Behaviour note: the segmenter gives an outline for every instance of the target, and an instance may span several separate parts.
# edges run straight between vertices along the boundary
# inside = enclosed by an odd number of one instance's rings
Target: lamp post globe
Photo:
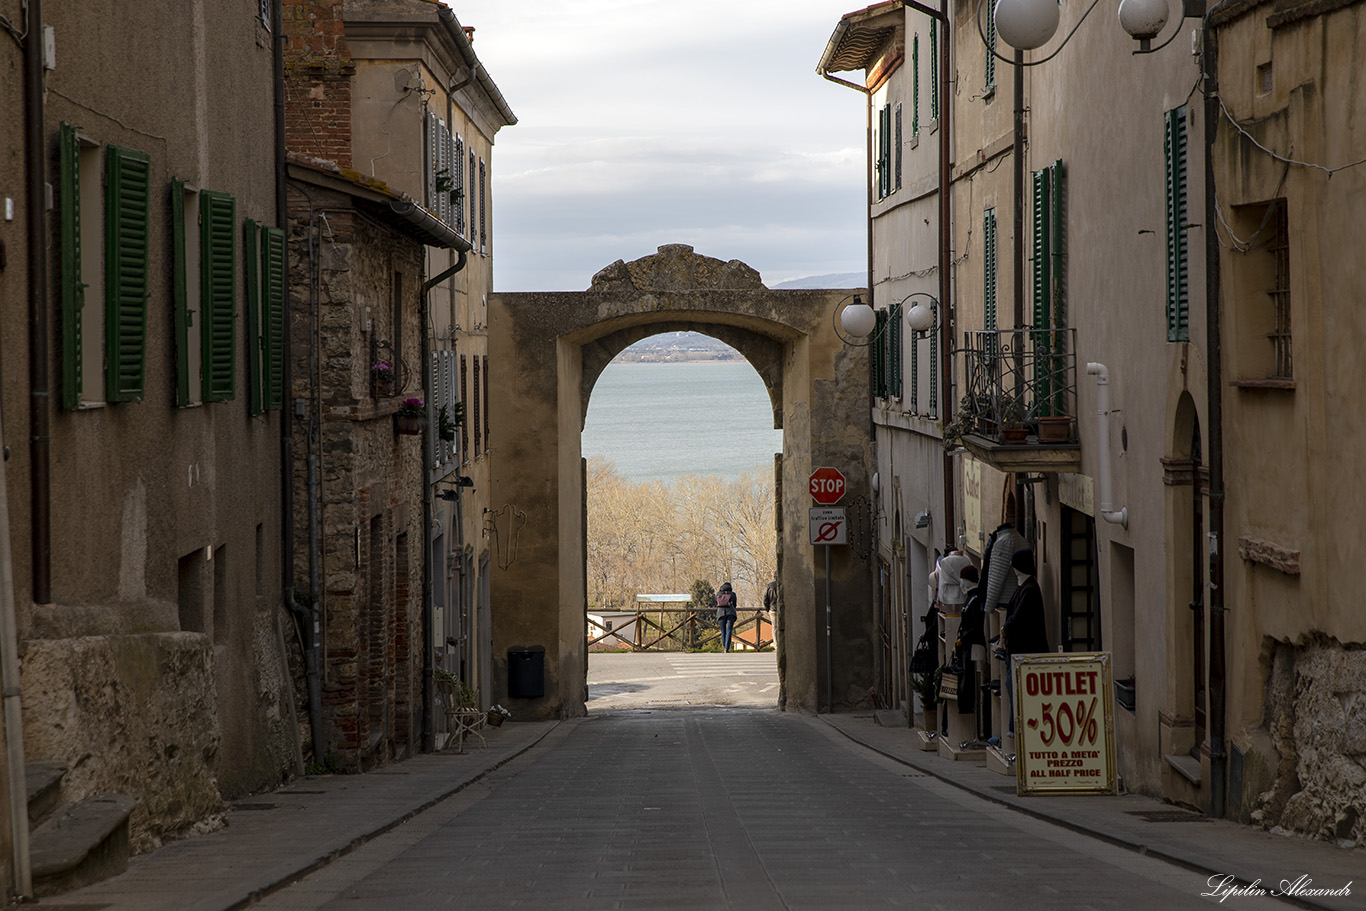
[[[1118,9],[1118,15],[1121,26],[1136,40],[1147,41],[1155,38],[1166,24],[1168,17],[1167,0],[1121,0]]]
[[[1057,0],[996,0],[994,11],[994,22],[997,34],[1005,43],[1019,50],[1033,50],[1047,43],[1055,33],[1059,22],[1060,12]]]
[[[933,327],[934,315],[930,305],[924,302],[917,302],[906,314],[907,327],[914,332],[924,332]]]
[[[872,307],[862,302],[861,298],[855,297],[854,302],[846,307],[840,316],[842,328],[850,335],[859,338],[864,338],[872,333],[876,324],[876,316]]]

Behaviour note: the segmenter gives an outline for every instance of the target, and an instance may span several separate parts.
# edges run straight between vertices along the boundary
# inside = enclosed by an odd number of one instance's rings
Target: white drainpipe
[[[1101,515],[1107,521],[1127,528],[1127,507],[1121,507],[1117,510],[1112,509],[1111,484],[1109,408],[1109,380],[1107,368],[1104,364],[1089,362],[1086,368],[1086,373],[1097,377],[1099,427],[1098,432],[1098,446],[1101,506]]]

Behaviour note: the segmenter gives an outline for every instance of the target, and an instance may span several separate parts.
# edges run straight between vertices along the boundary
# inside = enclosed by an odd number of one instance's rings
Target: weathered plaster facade
[[[1366,621],[1355,585],[1361,557],[1358,517],[1366,510],[1366,486],[1352,456],[1366,444],[1360,412],[1366,320],[1357,304],[1366,274],[1360,251],[1361,200],[1366,193],[1366,165],[1356,164],[1366,146],[1366,87],[1360,63],[1366,48],[1366,4],[1282,4],[1250,2],[1230,4],[1218,17],[1220,94],[1226,112],[1215,147],[1216,185],[1224,221],[1221,267],[1225,321],[1224,346],[1228,547],[1226,577],[1230,608],[1228,723],[1232,764],[1231,814],[1316,837],[1366,843]],[[1276,332],[1284,332],[1283,358],[1276,358]]]
[[[846,347],[831,329],[831,315],[848,291],[768,291],[748,265],[700,256],[686,245],[671,245],[629,264],[618,261],[600,272],[587,292],[494,294],[490,306],[490,356],[493,367],[492,406],[495,413],[519,416],[493,427],[493,501],[511,507],[490,524],[498,547],[493,575],[493,697],[524,717],[564,717],[584,714],[586,695],[585,509],[581,433],[594,382],[613,357],[631,343],[660,332],[695,329],[713,336],[740,350],[764,380],[773,403],[775,426],[784,430],[784,450],[774,488],[780,500],[778,567],[784,598],[778,633],[783,706],[794,711],[824,709],[828,684],[836,711],[866,703],[873,665],[874,629],[870,606],[871,566],[850,547],[833,548],[833,678],[825,675],[824,554],[809,543],[807,478],[815,466],[837,466],[849,480],[846,501],[868,493],[871,438],[867,404],[867,349]],[[545,697],[508,701],[508,650],[545,648]]]
[[[271,34],[250,8],[208,1],[167,7],[134,7],[111,19],[57,4],[43,10],[59,51],[55,68],[46,73],[40,157],[54,206],[46,212],[45,293],[37,303],[47,336],[35,343],[29,311],[33,276],[26,269],[25,229],[37,215],[25,203],[20,54],[11,41],[0,54],[3,88],[0,149],[16,214],[0,228],[5,249],[0,314],[4,326],[3,403],[8,517],[24,669],[22,682],[27,759],[66,761],[63,803],[111,790],[138,798],[131,825],[135,851],[212,819],[220,800],[276,786],[294,770],[295,743],[281,659],[279,412],[251,409],[248,355],[240,340],[223,372],[231,391],[220,400],[177,403],[178,354],[201,343],[197,330],[183,337],[175,326],[173,180],[184,180],[190,194],[217,191],[234,200],[230,335],[245,340],[247,252],[241,242],[243,219],[275,225]],[[116,401],[105,384],[107,266],[112,258],[102,242],[110,183],[101,176],[116,146],[146,156],[146,262],[141,370],[125,400]],[[58,140],[63,124],[74,125],[82,168],[80,236],[83,251],[82,386],[76,389],[64,373],[75,335],[63,327],[64,252],[73,252],[62,208],[77,199],[64,183]],[[35,349],[47,359],[37,384],[29,375]],[[186,258],[197,268],[201,252],[192,244]],[[35,412],[50,424],[46,432],[33,422]],[[46,513],[50,535],[34,523]]]

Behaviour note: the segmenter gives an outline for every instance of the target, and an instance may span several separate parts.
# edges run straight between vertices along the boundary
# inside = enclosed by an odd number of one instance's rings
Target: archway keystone
[[[491,578],[494,677],[492,698],[523,718],[569,717],[586,713],[585,497],[581,434],[592,387],[611,359],[635,341],[663,332],[693,330],[718,338],[740,351],[762,376],[773,404],[774,426],[783,430],[783,454],[775,462],[778,569],[783,600],[778,619],[781,706],[810,712],[826,708],[825,560],[809,542],[807,477],[814,466],[837,466],[845,475],[851,495],[867,494],[872,445],[868,348],[846,347],[834,333],[831,315],[849,290],[769,290],[749,265],[698,255],[687,245],[668,245],[632,263],[617,261],[596,274],[587,292],[494,293],[489,302],[490,413],[500,416],[490,428],[492,502],[495,509],[511,504],[528,516],[518,535],[514,554],[501,554]],[[836,711],[862,702],[872,684],[875,646],[872,566],[844,546],[831,553],[831,690]],[[511,700],[508,691],[508,652],[544,647],[545,696]],[[490,529],[491,538],[502,541],[508,529]]]

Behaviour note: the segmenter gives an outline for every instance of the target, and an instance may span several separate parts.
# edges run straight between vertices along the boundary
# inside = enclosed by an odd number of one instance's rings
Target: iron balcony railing
[[[1072,444],[1077,406],[1077,379],[1074,329],[1021,329],[965,332],[965,346],[962,350],[966,389],[946,434],[946,443],[953,443],[970,434],[998,443],[1036,442],[1041,445]]]

